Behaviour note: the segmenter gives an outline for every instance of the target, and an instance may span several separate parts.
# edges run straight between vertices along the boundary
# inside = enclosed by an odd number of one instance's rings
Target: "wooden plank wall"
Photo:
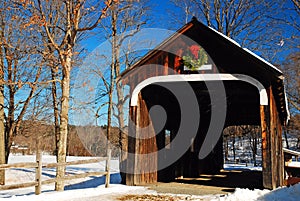
[[[273,93],[272,88],[270,88],[270,99],[271,123],[272,143],[274,147],[273,152],[272,158],[275,162],[274,166],[272,167],[273,181],[275,188],[283,185],[284,179],[284,156],[282,148],[282,126],[275,100]]]
[[[128,132],[129,132],[128,139],[128,153],[126,161],[127,165],[126,170],[126,185],[134,185],[134,176],[135,158],[135,150],[136,138],[132,136],[136,136],[136,127],[135,123],[137,122],[136,117],[137,110],[137,106],[131,106],[129,110],[129,119],[130,117]]]
[[[278,187],[283,185],[284,175],[284,166],[282,146],[282,128],[275,101],[272,90],[272,87],[269,87],[268,90],[269,101],[269,105],[265,106],[261,105],[260,108],[261,119],[262,139],[262,154],[263,162],[262,166],[263,170],[263,185],[265,188],[274,189]]]
[[[135,138],[130,138],[128,144],[128,148],[130,153],[135,153],[135,155],[128,158],[128,170],[132,171],[133,174],[126,174],[126,185],[136,185],[157,182],[157,153],[156,135],[150,118],[148,109],[146,103],[142,98],[141,94],[139,94],[139,102],[137,107],[130,107],[130,115],[133,121],[130,126],[131,126],[131,133],[135,134]]]
[[[149,127],[146,133],[141,133],[140,129],[152,123],[148,113],[148,109],[145,102],[142,98],[140,93],[139,98],[139,104],[135,107],[130,106],[130,117],[133,123],[129,124],[130,133],[137,138],[142,135],[150,137],[146,140],[137,139],[129,137],[128,141],[128,149],[129,153],[136,153],[136,156],[128,156],[127,163],[127,172],[131,172],[136,174],[126,174],[126,185],[132,185],[156,182],[157,180],[157,172],[149,173],[149,170],[157,166],[157,159],[153,158],[146,158],[149,156],[141,157],[139,155],[156,151],[157,147],[155,136],[155,132],[153,127]],[[273,189],[283,184],[284,175],[281,133],[282,129],[272,90],[272,87],[268,87],[269,105],[265,106],[260,106],[261,123],[262,133],[262,146],[263,168],[263,184],[265,188]],[[146,64],[151,64],[151,68],[142,66],[134,70],[126,79],[129,82],[131,93],[137,84],[150,77],[162,75],[167,75],[173,73],[172,69],[167,68],[175,64],[174,57],[165,52],[161,52],[149,60]],[[177,71],[177,73],[182,73],[184,72]],[[143,170],[143,172],[139,172],[139,170]]]

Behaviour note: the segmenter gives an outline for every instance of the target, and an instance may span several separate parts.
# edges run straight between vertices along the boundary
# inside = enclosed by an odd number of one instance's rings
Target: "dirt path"
[[[172,183],[158,183],[147,186],[149,189],[157,191],[159,193],[165,193],[178,194],[197,195],[225,195],[229,193],[234,191],[234,188],[228,188],[212,186],[208,186],[196,184],[190,184],[174,182],[170,182]]]
[[[205,174],[201,175],[197,178],[186,178],[178,179],[174,182],[166,183],[158,183],[147,186],[151,189],[156,191],[160,193],[187,194],[196,195],[219,194],[227,194],[233,192],[237,188],[262,189],[262,175],[261,171],[228,171],[222,170],[220,173],[212,175]]]
[[[210,200],[212,195],[214,195],[217,197],[224,196],[228,194],[233,192],[237,188],[262,189],[262,175],[261,171],[228,171],[222,170],[220,173],[212,175],[201,175],[197,178],[186,178],[178,179],[174,182],[165,183],[161,182],[151,184],[144,186],[151,190],[157,191],[158,195],[129,195],[119,198],[123,201],[142,200],[154,200],[158,201],[163,200],[170,200],[174,201],[181,200]],[[205,198],[205,196],[209,196],[209,198]],[[177,196],[173,196],[176,194]],[[170,195],[167,194],[174,194]]]

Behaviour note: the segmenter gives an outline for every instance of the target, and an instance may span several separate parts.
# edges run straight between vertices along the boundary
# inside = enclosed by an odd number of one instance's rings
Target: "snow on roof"
[[[286,123],[287,125],[289,121],[291,117],[290,118],[290,113],[288,105],[288,101],[286,93],[286,89],[285,86],[283,90],[284,90],[285,105],[286,110],[287,112],[287,116]]]
[[[234,40],[230,38],[222,33],[209,26],[207,27],[209,28],[213,31],[226,39],[237,46],[241,48],[241,45]]]
[[[272,64],[267,61],[261,57],[254,53],[248,49],[247,48],[243,48],[245,51],[257,58],[263,62],[277,71],[282,74],[282,71],[280,70]]]
[[[209,27],[210,29],[224,38],[238,47],[244,50],[245,51],[258,59],[272,68],[278,72],[282,74],[282,71],[280,70],[272,64],[267,61],[261,57],[254,53],[248,49],[246,48],[242,48],[241,45],[234,40],[228,37],[222,33],[218,31],[211,27]]]
[[[253,52],[246,48],[242,48],[241,45],[234,40],[228,37],[222,33],[218,31],[213,28],[208,26],[208,28],[224,38],[225,39],[246,52],[251,55],[258,59],[267,65],[271,68],[278,72],[278,73],[283,74],[282,71],[275,66],[264,59]],[[287,114],[286,122],[287,124],[290,119],[290,113],[288,108],[287,95],[286,97],[285,87],[284,90],[285,106]],[[279,76],[278,78],[282,80],[283,80],[283,76]]]
[[[300,156],[300,152],[292,150],[285,148],[283,148],[283,152],[293,155]]]

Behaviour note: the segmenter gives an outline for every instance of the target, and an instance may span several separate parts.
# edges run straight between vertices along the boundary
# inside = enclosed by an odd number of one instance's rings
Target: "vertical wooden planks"
[[[270,120],[269,107],[264,105],[260,105],[261,126],[262,140],[262,166],[263,182],[263,186],[266,188],[272,188],[272,184],[271,163],[271,155],[270,148],[271,150],[270,143],[271,145],[270,139],[270,135],[269,124]]]
[[[262,151],[263,165],[262,163],[263,169],[263,185],[265,188],[274,189],[279,186],[283,185],[284,175],[283,163],[282,140],[282,129],[280,120],[272,90],[272,87],[269,87],[268,90],[269,102],[268,106],[261,105],[260,108],[261,121],[262,137]]]
[[[127,166],[126,181],[126,185],[134,185],[134,173],[133,175],[134,170],[135,162],[136,164],[135,157],[136,148],[135,146],[136,142],[136,138],[135,138],[131,136],[135,136],[136,130],[135,126],[137,121],[136,119],[137,107],[138,106],[130,106],[129,111],[129,119],[130,117],[131,121],[129,121],[129,128],[128,132],[130,132],[130,134],[128,137],[128,151]]]
[[[273,179],[274,185],[273,183],[273,188],[283,185],[284,175],[284,166],[282,146],[282,130],[281,123],[275,100],[272,89],[271,87],[270,92],[270,107],[271,115],[270,113],[271,121],[271,131],[272,143],[273,149],[272,147],[273,153],[272,157],[273,163]]]
[[[128,157],[127,167],[133,174],[126,174],[126,185],[136,185],[157,182],[157,157],[155,152],[157,151],[155,132],[149,116],[149,111],[147,107],[146,103],[143,99],[141,94],[139,94],[139,99],[138,106],[134,107],[130,107],[130,116],[132,120],[130,127],[130,132],[135,135],[135,138],[129,136],[128,149],[131,156],[132,157]],[[153,153],[155,154],[148,154]]]
[[[164,64],[163,64],[164,66],[164,70],[163,75],[168,75],[169,71],[169,58],[167,53],[164,58]]]

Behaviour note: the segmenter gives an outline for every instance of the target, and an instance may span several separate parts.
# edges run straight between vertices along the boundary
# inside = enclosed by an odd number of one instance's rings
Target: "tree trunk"
[[[6,163],[5,156],[5,127],[4,122],[5,118],[4,109],[4,64],[2,54],[3,54],[2,49],[2,47],[0,47],[0,164],[4,164]],[[0,185],[4,185],[5,183],[5,170],[0,170]],[[2,32],[0,32],[0,37],[2,38]]]
[[[54,128],[55,136],[55,154],[57,157],[58,153],[58,147],[60,131],[59,118],[59,112],[57,98],[57,89],[56,82],[53,81],[52,84],[51,93],[52,91],[52,100],[54,116],[54,122],[55,130]],[[54,67],[55,64],[52,64],[51,69],[52,80],[56,80],[57,77],[56,74],[58,70],[56,69],[59,67]]]
[[[9,105],[7,118],[6,122],[6,126],[5,143],[5,159],[7,163],[9,155],[10,151],[10,148],[12,144],[14,135],[13,137],[15,126],[14,122],[15,120],[15,86],[11,85],[8,85],[9,100],[8,105]],[[7,65],[8,83],[11,83],[15,81],[14,79],[14,75],[13,62],[11,59],[6,59]],[[7,58],[11,58],[7,55],[11,55],[11,54],[7,48],[3,48],[5,49],[5,53]]]
[[[0,164],[4,164],[6,163],[5,156],[5,134],[4,117],[4,107],[3,109],[4,101],[3,90],[3,86],[4,85],[0,86]],[[4,185],[5,183],[5,170],[0,170],[0,185]]]
[[[62,163],[66,162],[67,141],[68,131],[68,114],[69,108],[70,86],[70,76],[72,56],[72,48],[67,49],[67,54],[66,56],[60,55],[61,58],[65,58],[66,59],[61,59],[62,62],[63,74],[61,85],[62,89],[61,108],[60,117],[60,133],[58,147],[57,163]],[[63,178],[65,175],[65,167],[63,166],[58,166],[57,169],[56,175],[57,179]],[[55,190],[58,191],[63,191],[64,189],[64,181],[62,180],[55,183]]]
[[[233,152],[234,162],[236,162],[236,154],[235,141],[235,135],[233,138],[232,144],[233,148]]]
[[[254,161],[254,165],[256,168],[257,164],[256,159],[257,152],[258,146],[257,148],[258,142],[258,137],[256,133],[255,135],[255,137],[254,142],[255,140],[254,149],[254,159],[253,157]]]
[[[284,135],[286,143],[286,148],[289,149],[289,144],[287,134],[287,130],[286,129],[288,128],[284,127]]]
[[[14,125],[10,126],[12,127],[6,128],[6,134],[5,138],[6,136],[5,143],[5,161],[7,164],[9,156],[10,152],[10,149],[12,145],[14,132],[15,127]]]
[[[229,159],[229,148],[228,137],[225,137],[225,160],[228,161]]]
[[[122,182],[123,183],[125,183],[125,175],[126,169],[127,163],[126,165],[127,151],[127,136],[125,132],[124,131],[125,126],[124,117],[124,102],[125,100],[121,83],[118,83],[112,82],[112,84],[115,84],[117,95],[118,102],[117,103],[117,118],[119,126],[119,144],[121,152],[120,155],[120,171]],[[120,41],[117,34],[117,16],[116,12],[113,8],[112,11],[112,35],[113,39],[112,44],[112,50],[113,54],[112,67],[115,74],[115,77],[117,77],[121,74],[120,63],[120,48],[121,46]],[[112,91],[110,91],[111,95]]]
[[[111,126],[111,122],[113,105],[113,101],[112,97],[115,85],[114,75],[115,71],[116,61],[116,48],[117,44],[116,21],[116,13],[113,7],[112,12],[112,54],[112,59],[110,73],[110,85],[108,94],[109,96],[107,116],[107,150],[111,148],[109,140],[110,140]]]
[[[70,71],[71,73],[73,54],[75,53],[73,48],[76,46],[76,38],[78,33],[83,33],[92,30],[98,26],[100,22],[106,15],[107,10],[109,9],[112,3],[112,0],[105,1],[105,6],[103,9],[99,10],[95,8],[99,13],[98,18],[95,14],[96,11],[90,12],[87,10],[95,10],[86,7],[86,1],[78,1],[67,0],[63,1],[56,1],[52,2],[44,1],[33,1],[32,6],[34,15],[39,15],[40,19],[44,19],[42,25],[45,32],[41,35],[46,36],[48,43],[58,54],[60,64],[62,73],[61,84],[61,92],[59,121],[59,138],[57,156],[57,162],[61,163],[66,161],[67,148],[68,126],[69,99],[70,97]],[[59,181],[65,174],[65,167],[58,166],[56,176]],[[62,180],[55,183],[55,189],[58,191],[64,191],[64,183]],[[52,11],[52,4],[55,6]]]
[[[121,150],[120,157],[120,171],[122,182],[123,183],[125,183],[126,177],[125,179],[126,173],[125,175],[127,163],[126,165],[127,154],[128,148],[127,150],[128,142],[128,137],[126,133],[124,131],[125,127],[124,116],[124,96],[121,84],[117,83],[116,89],[118,98],[118,106],[117,104],[118,113],[119,133],[119,145]]]

